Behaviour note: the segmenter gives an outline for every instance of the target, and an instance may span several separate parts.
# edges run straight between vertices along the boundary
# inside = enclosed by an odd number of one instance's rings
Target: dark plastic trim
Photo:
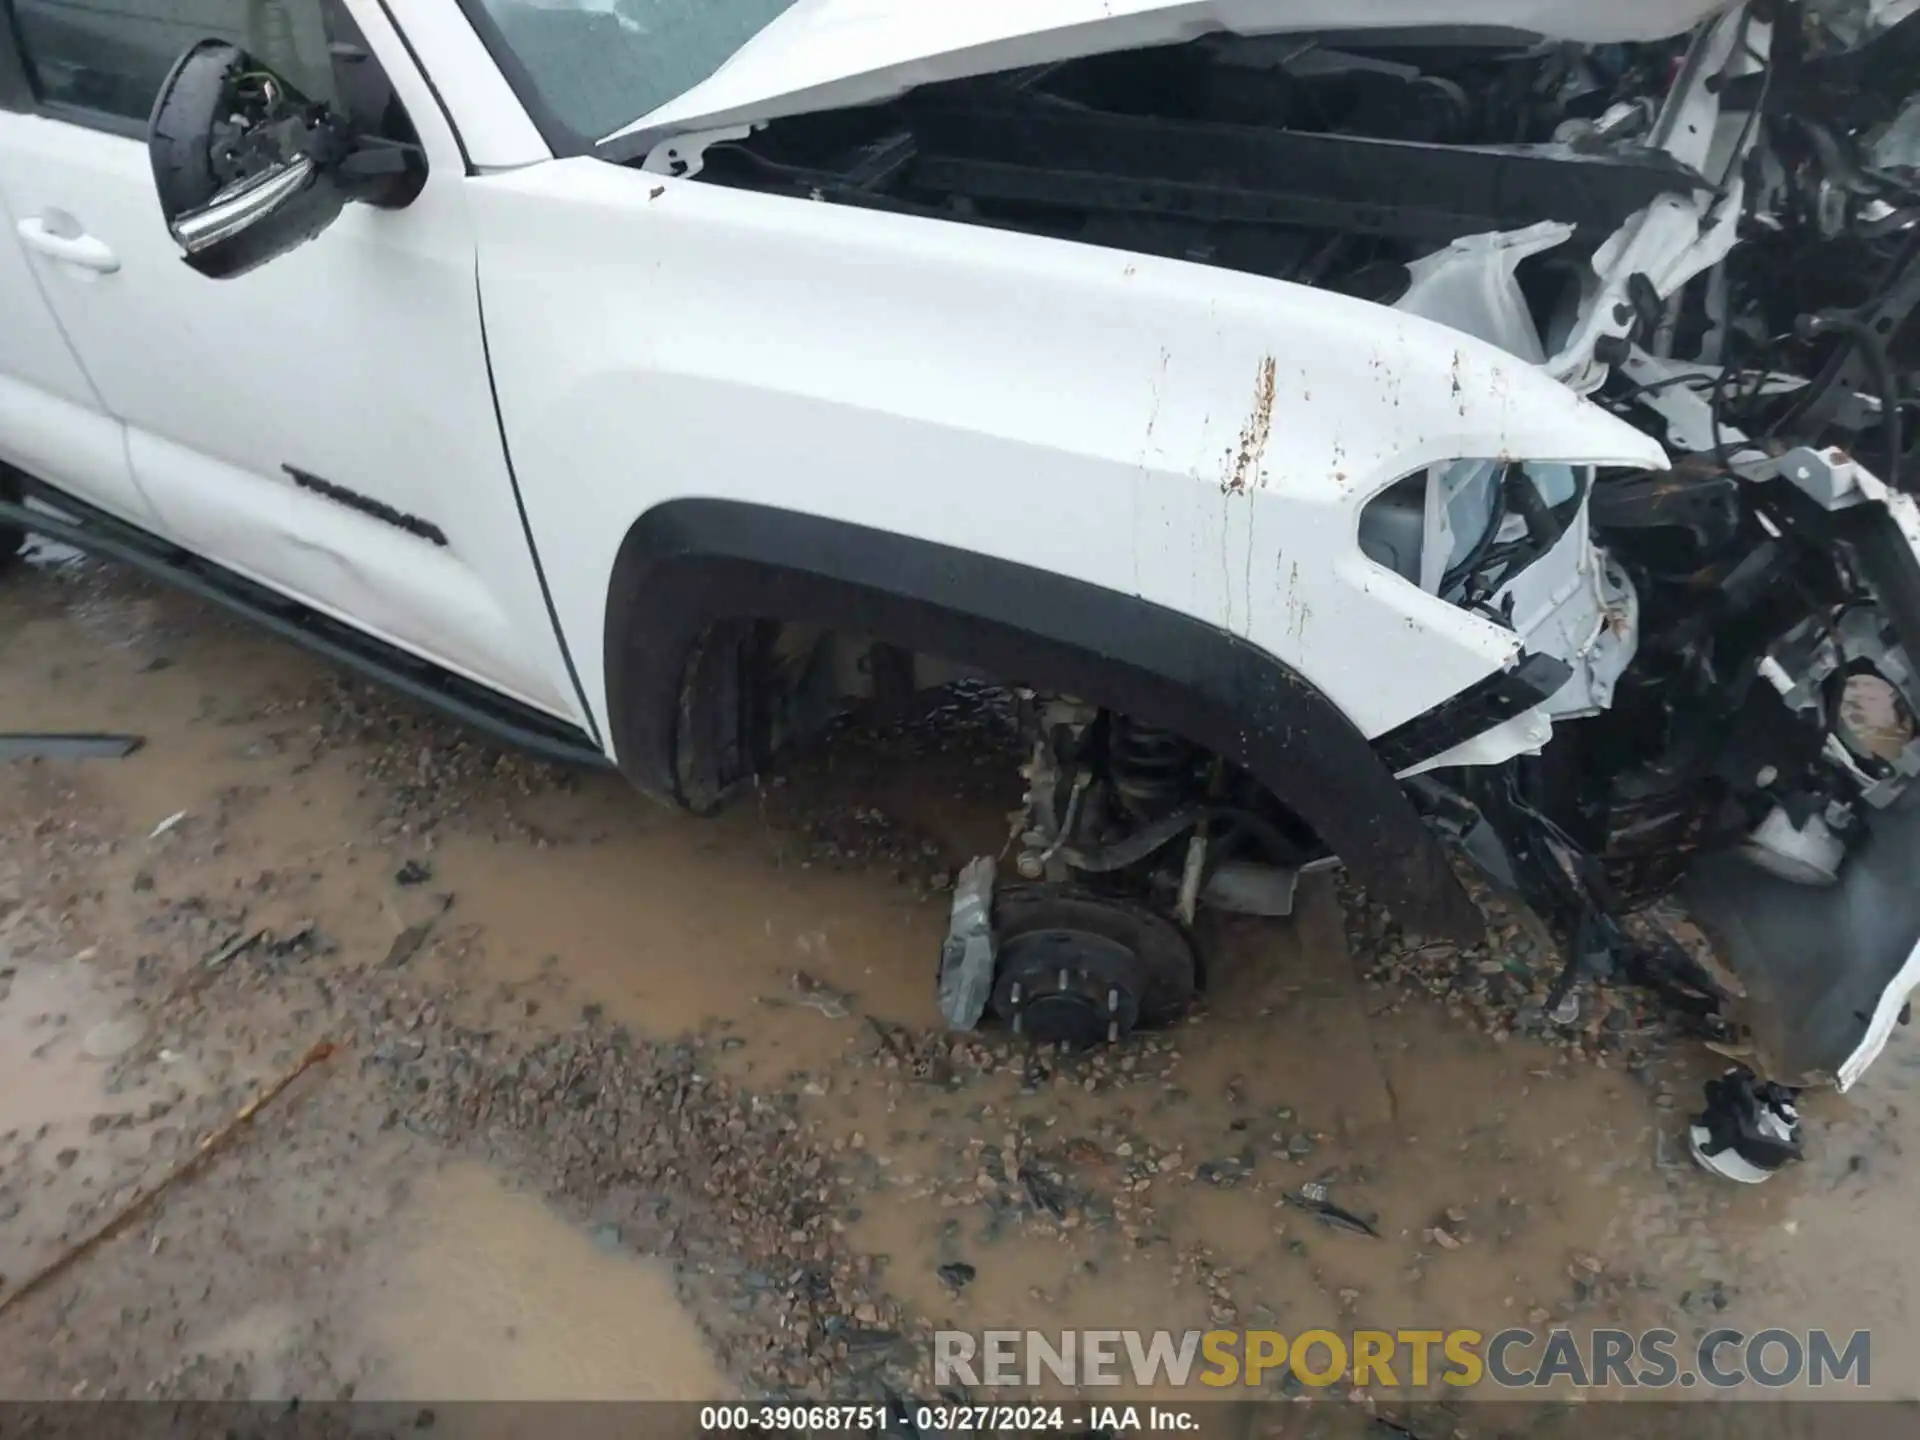
[[[1542,703],[1564,686],[1574,673],[1571,665],[1559,657],[1537,652],[1527,654],[1513,667],[1493,675],[1373,740],[1373,747],[1389,770],[1396,774],[1448,750]]]
[[[1173,727],[1249,771],[1317,832],[1375,897],[1421,934],[1472,941],[1484,925],[1435,838],[1361,732],[1317,688],[1280,661],[1224,630],[1134,597],[1008,561],[843,522],[735,501],[691,499],[666,503],[641,517],[625,537],[612,574],[604,640],[613,747],[623,772],[641,790],[683,804],[676,751],[688,661],[709,626],[770,618],[846,629],[1120,709],[1148,723]]]
[[[1693,918],[1746,989],[1734,1014],[1748,1027],[1769,1072],[1792,1084],[1835,1075],[1866,1037],[1877,1006],[1920,940],[1920,807],[1910,803],[1866,816],[1866,837],[1849,856],[1835,886],[1800,886],[1769,874],[1731,850],[1700,858],[1680,891]]]

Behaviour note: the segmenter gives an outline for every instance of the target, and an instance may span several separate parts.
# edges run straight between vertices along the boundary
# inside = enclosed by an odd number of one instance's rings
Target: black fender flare
[[[691,659],[715,624],[771,619],[862,632],[885,642],[1066,693],[1172,728],[1248,770],[1322,837],[1370,894],[1419,934],[1470,943],[1484,935],[1484,923],[1440,845],[1366,738],[1323,693],[1283,662],[1228,631],[1139,598],[1017,563],[857,525],[777,508],[715,499],[668,501],[639,517],[623,540],[610,579],[604,641],[611,738],[620,769],[644,793],[685,805],[675,752]]]

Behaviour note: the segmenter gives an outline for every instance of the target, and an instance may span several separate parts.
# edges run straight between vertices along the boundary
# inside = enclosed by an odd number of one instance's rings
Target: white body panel
[[[130,473],[122,426],[111,417],[77,361],[48,305],[18,232],[18,222],[0,194],[0,318],[0,441],[0,459],[60,484],[102,508],[136,523],[152,525],[156,518]]]
[[[1355,541],[1361,505],[1391,481],[1441,459],[1508,454],[1575,462],[1662,465],[1660,447],[1511,355],[1438,324],[1337,295],[1216,269],[996,231],[722,189],[577,159],[472,181],[490,333],[507,434],[559,614],[590,698],[604,706],[601,654],[607,577],[628,525],[656,503],[684,496],[717,496],[804,511],[1007,559],[1150,600],[1240,634],[1302,671],[1370,735],[1408,719],[1505,665],[1519,646],[1513,633],[1455,608],[1366,560]]]
[[[401,212],[352,205],[326,233],[252,273],[230,281],[211,281],[184,265],[161,217],[145,142],[56,119],[0,111],[0,188],[20,219],[63,216],[115,259],[108,274],[35,253],[35,271],[104,408],[125,426],[124,456],[153,513],[146,523],[169,539],[390,642],[552,713],[581,720],[520,524],[490,393],[461,157],[435,103],[375,8],[360,18],[418,126],[431,163],[425,192]],[[442,546],[298,484],[288,466],[443,531]],[[80,454],[38,472],[58,482],[80,468]],[[76,485],[76,492],[127,515],[130,507]]]
[[[707,80],[607,138],[638,132],[666,134],[890,99],[917,85],[1088,55],[1189,40],[1211,33],[1257,34],[1438,25],[1493,27],[1588,43],[1660,38],[1683,33],[1729,0],[1354,0],[974,0],[965,4],[930,5],[916,0],[800,0]]]

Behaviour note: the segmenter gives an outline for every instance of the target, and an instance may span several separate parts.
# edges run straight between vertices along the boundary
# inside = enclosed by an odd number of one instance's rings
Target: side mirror
[[[179,58],[161,88],[149,123],[149,155],[165,221],[190,267],[214,279],[238,276],[322,233],[355,195],[356,145],[350,124],[324,106],[310,101],[239,47],[212,38],[195,43]]]

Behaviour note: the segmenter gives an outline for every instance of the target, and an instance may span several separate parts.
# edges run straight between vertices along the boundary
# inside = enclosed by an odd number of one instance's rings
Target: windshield
[[[568,131],[589,141],[608,135],[707,78],[752,37],[793,4],[795,0],[481,0],[545,109]]]

